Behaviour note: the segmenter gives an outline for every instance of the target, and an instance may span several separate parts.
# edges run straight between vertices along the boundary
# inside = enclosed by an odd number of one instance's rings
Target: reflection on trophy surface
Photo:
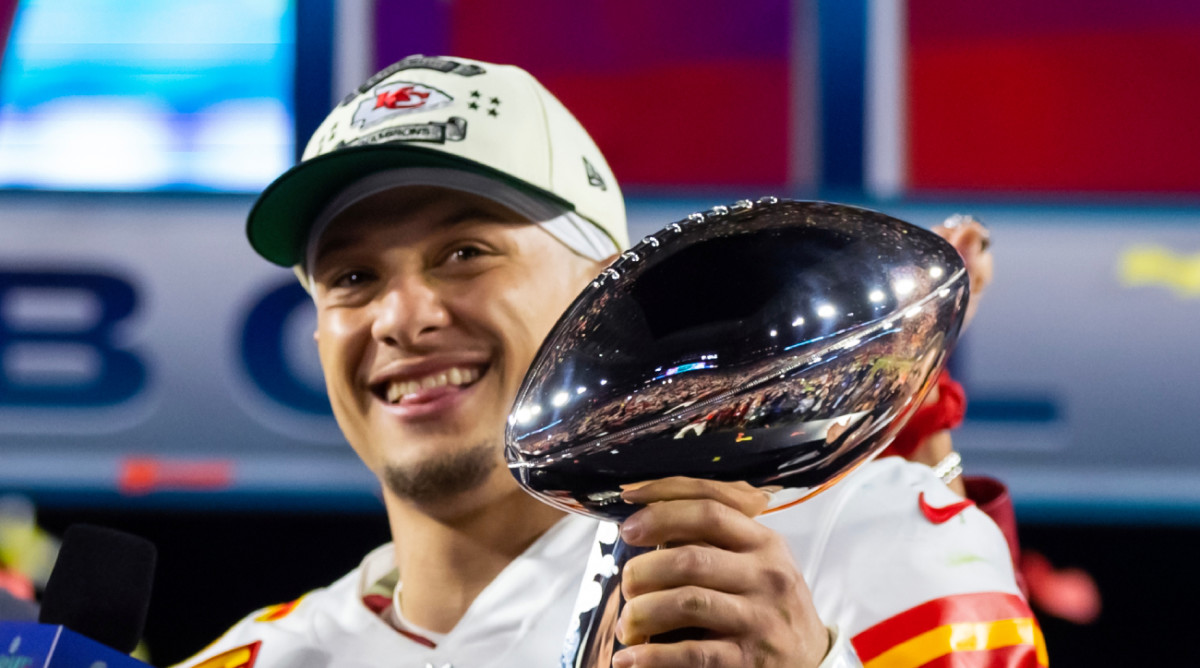
[[[773,491],[773,510],[798,502],[828,487],[884,448],[918,406],[957,337],[968,294],[968,278],[956,250],[932,233],[874,211],[823,202],[741,201],[667,226],[628,251],[593,282],[558,321],[532,365],[509,418],[506,453],[513,474],[527,490],[553,506],[617,522],[638,510],[619,499],[623,486],[674,475],[745,482]],[[611,626],[620,610],[619,569],[631,553],[612,529],[601,533],[580,598],[581,623],[568,639],[567,665],[605,665],[614,650]]]

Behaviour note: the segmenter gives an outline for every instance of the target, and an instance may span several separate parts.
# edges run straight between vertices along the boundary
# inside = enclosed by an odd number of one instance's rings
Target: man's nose
[[[372,334],[376,340],[387,345],[406,347],[418,347],[432,335],[450,324],[450,314],[436,286],[418,275],[394,280],[376,301],[376,311],[372,326]]]

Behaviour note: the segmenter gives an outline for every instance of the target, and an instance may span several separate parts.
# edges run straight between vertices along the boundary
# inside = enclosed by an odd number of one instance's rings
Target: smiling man
[[[252,245],[266,260],[295,268],[317,308],[316,341],[334,414],[349,443],[380,480],[394,543],[378,548],[344,579],[290,603],[257,610],[185,666],[427,666],[463,668],[556,666],[597,526],[591,519],[564,515],[521,491],[503,463],[503,433],[508,410],[540,343],[575,296],[627,242],[622,193],[599,150],[571,114],[529,74],[518,68],[460,59],[413,56],[378,73],[334,109],[312,138],[301,163],[269,186],[251,212],[247,230]],[[873,665],[916,666],[966,651],[978,665],[1044,665],[1036,627],[1017,592],[1004,539],[981,512],[966,506],[936,524],[921,517],[917,498],[945,507],[960,501],[925,466],[894,461],[871,464],[813,501],[768,522],[758,521],[768,497],[749,486],[670,478],[625,493],[627,502],[648,505],[625,522],[624,537],[631,545],[672,545],[631,560],[623,584],[629,600],[616,631],[628,648],[613,656],[613,666],[705,666],[824,667],[861,665],[854,649],[861,637]],[[707,630],[704,638],[676,643],[644,643],[651,636],[688,626]]]

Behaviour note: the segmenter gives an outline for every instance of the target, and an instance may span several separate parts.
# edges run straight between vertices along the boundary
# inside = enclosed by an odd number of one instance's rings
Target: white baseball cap
[[[569,111],[527,72],[519,68],[459,58],[414,56],[408,57],[382,70],[344,99],[325,119],[308,143],[299,164],[284,173],[263,191],[248,216],[247,235],[253,248],[268,261],[284,266],[302,265],[313,222],[346,188],[376,173],[406,168],[435,168],[483,175],[574,213],[596,227],[620,249],[628,246],[624,201],[617,183],[596,144]]]

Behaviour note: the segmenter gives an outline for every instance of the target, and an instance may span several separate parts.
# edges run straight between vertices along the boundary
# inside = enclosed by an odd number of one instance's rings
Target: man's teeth
[[[394,403],[400,400],[403,396],[414,394],[420,390],[431,389],[448,385],[460,386],[468,384],[478,379],[480,373],[478,369],[453,367],[447,370],[418,379],[405,381],[393,381],[387,387],[386,396],[388,403]]]

